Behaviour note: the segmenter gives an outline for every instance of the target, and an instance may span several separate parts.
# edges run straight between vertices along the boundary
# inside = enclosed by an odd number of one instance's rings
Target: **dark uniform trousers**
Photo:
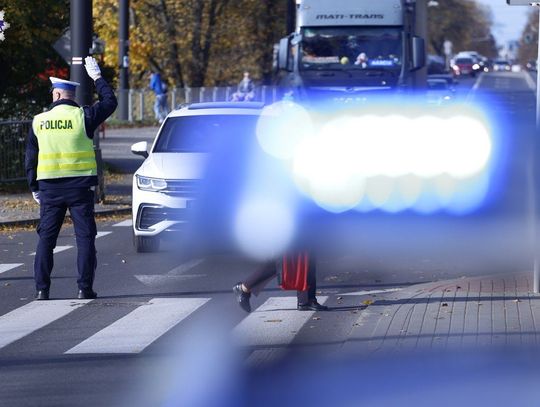
[[[259,269],[247,278],[243,283],[245,286],[256,294],[258,294],[270,280],[276,276],[278,272],[275,261],[271,261],[266,263]],[[307,279],[308,289],[304,291],[297,291],[297,299],[299,304],[305,304],[316,299],[316,263],[315,258],[310,256],[308,268]]]
[[[95,271],[97,265],[95,243],[95,237],[97,232],[94,214],[94,191],[88,188],[71,188],[69,189],[54,189],[40,190],[40,222],[37,230],[39,241],[36,253],[34,270],[37,290],[49,289],[51,282],[50,278],[54,263],[53,258],[53,250],[56,246],[57,238],[68,208],[74,225],[77,247],[78,287],[82,290],[92,289]]]

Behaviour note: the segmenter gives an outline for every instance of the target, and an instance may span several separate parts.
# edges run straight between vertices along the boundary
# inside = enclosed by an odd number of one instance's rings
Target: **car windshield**
[[[254,137],[258,115],[199,115],[197,116],[191,116],[171,117],[166,120],[157,140],[156,145],[153,152],[209,152],[221,142],[235,138]]]
[[[402,47],[401,32],[399,28],[377,27],[370,28],[348,27],[333,27],[331,28],[303,28],[302,33],[302,40],[300,48],[301,54],[300,69],[306,70],[329,69],[374,69],[399,70],[402,63],[401,59]]]

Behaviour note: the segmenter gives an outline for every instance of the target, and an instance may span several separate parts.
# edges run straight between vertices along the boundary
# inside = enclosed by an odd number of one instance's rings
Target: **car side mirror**
[[[137,143],[136,143],[131,146],[131,151],[133,154],[143,156],[145,159],[148,158],[149,154],[147,150],[148,150],[148,142],[146,141],[142,141]]]
[[[424,39],[420,37],[414,36],[412,39],[411,49],[412,49],[412,61],[411,71],[415,71],[420,69],[424,67],[426,62],[426,56],[425,43]]]
[[[289,41],[290,41],[289,37],[285,37],[280,40],[279,44],[278,57],[278,67],[277,65],[278,70],[288,70],[289,64]]]

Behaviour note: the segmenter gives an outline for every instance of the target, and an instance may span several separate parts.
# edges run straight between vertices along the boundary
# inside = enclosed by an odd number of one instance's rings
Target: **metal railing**
[[[32,121],[29,120],[25,121],[10,121],[0,122],[0,182],[7,182],[25,180],[25,169],[24,165],[26,141],[27,137]]]
[[[180,105],[186,103],[209,102],[217,102],[230,101],[233,95],[236,91],[236,87],[229,87],[198,87],[174,88],[169,90],[167,94],[167,104],[170,111],[175,109]],[[155,100],[155,94],[150,89],[129,89],[124,92],[128,92],[128,119],[130,122],[137,121],[154,120],[155,116],[153,108]],[[274,102],[280,99],[282,95],[279,88],[275,86],[261,86],[254,89],[255,96],[254,101],[260,101],[266,103]]]
[[[0,122],[0,182],[7,182],[25,180],[25,170],[24,165],[26,140],[32,120],[24,121],[8,121]],[[169,110],[173,110],[183,103],[230,101],[237,87],[203,87],[197,88],[187,87],[171,89],[168,93],[168,104]],[[148,89],[129,89],[128,93],[129,111],[129,122],[138,121],[153,120],[155,117],[153,109],[155,98],[154,93]],[[281,99],[282,95],[280,89],[274,86],[260,86],[255,89],[255,96],[254,101],[260,101],[266,103],[271,103]]]

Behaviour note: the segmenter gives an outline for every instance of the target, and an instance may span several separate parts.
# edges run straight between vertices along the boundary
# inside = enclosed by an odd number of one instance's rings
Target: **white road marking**
[[[135,275],[135,278],[139,280],[142,283],[150,287],[161,287],[178,282],[183,282],[194,279],[198,278],[202,278],[208,276],[205,274],[199,274],[193,275],[180,275],[176,276],[172,275]]]
[[[96,237],[96,239],[110,234],[113,232],[109,231],[98,231]]]
[[[167,274],[170,275],[180,275],[196,267],[205,261],[203,260],[205,259],[193,259],[182,264],[169,271]]]
[[[69,245],[65,246],[56,246],[53,251],[53,255],[54,254],[67,250],[71,248],[73,248],[73,246]],[[29,255],[33,256],[36,255],[36,252],[34,252]]]
[[[527,72],[522,72],[522,76],[523,75],[528,87],[529,87],[531,91],[536,92],[537,86],[535,82]]]
[[[290,343],[305,323],[313,317],[314,311],[297,311],[297,297],[271,297],[266,302],[251,313],[234,328],[233,334],[240,344],[246,346],[265,346],[286,345]],[[324,303],[328,297],[318,297],[319,303]]]
[[[10,270],[20,266],[24,264],[25,263],[8,263],[4,264],[0,264],[0,273],[3,273]]]
[[[340,294],[338,295],[345,296],[359,296],[375,294],[384,293],[396,292],[402,290],[402,288],[391,288],[389,289],[369,290],[360,291],[348,293]]]
[[[74,347],[67,351],[66,354],[86,354],[119,353],[126,354],[139,353],[157,339],[210,300],[209,298],[153,298],[147,305],[143,305]]]
[[[4,315],[0,316],[0,348],[18,340],[70,313],[80,307],[92,300],[51,300],[49,301],[34,301],[12,311]]]
[[[475,93],[479,88],[484,78],[484,74],[482,73],[475,82],[473,86],[469,92],[468,93],[466,99],[467,101],[471,101],[475,95]]]
[[[135,277],[142,283],[150,287],[158,287],[177,282],[181,282],[192,279],[206,277],[206,274],[183,274],[204,262],[204,259],[193,259],[177,266],[165,274],[151,275],[135,275]]]
[[[121,222],[117,223],[111,226],[116,227],[131,227],[133,224],[132,219],[128,219]]]

